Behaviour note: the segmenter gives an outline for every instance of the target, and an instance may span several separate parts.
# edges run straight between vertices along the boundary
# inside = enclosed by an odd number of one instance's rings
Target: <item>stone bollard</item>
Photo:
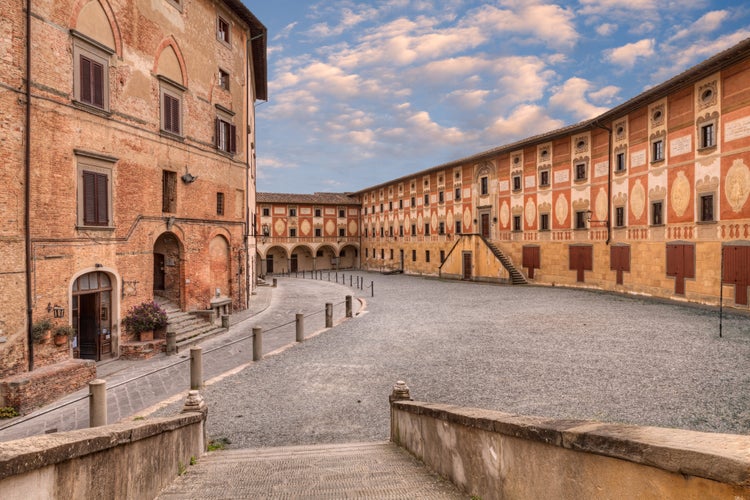
[[[222,315],[221,318],[221,324],[222,328],[227,329],[229,329],[230,325],[230,316],[228,315]]]
[[[208,439],[206,421],[208,410],[207,406],[200,393],[198,390],[190,390],[186,400],[180,413],[193,412],[200,412],[203,416],[202,428],[203,430],[203,447],[204,451],[208,451]]]
[[[393,387],[392,392],[389,396],[389,401],[391,409],[390,414],[390,438],[391,442],[398,443],[398,437],[397,424],[394,417],[393,403],[399,401],[412,401],[410,394],[410,389],[404,381],[397,381]]]
[[[326,328],[332,328],[333,324],[333,304],[331,303],[326,303],[325,306],[325,324]]]
[[[254,327],[252,330],[253,334],[253,361],[257,361],[261,360],[263,356],[262,351],[262,328],[258,327]]]
[[[96,379],[89,382],[89,426],[94,427],[107,425],[107,406],[106,381],[101,379]]]
[[[273,278],[272,283],[272,287],[275,288],[277,287],[277,278]]]
[[[297,313],[295,318],[296,320],[296,342],[303,342],[304,338],[304,314],[300,313]]]
[[[166,355],[173,355],[177,353],[176,336],[175,326],[170,324],[167,325],[166,340]]]
[[[202,359],[202,348],[197,346],[190,347],[190,388],[193,390],[200,390],[203,386]]]
[[[351,318],[353,317],[352,310],[352,296],[347,294],[346,299],[346,316],[347,318]]]

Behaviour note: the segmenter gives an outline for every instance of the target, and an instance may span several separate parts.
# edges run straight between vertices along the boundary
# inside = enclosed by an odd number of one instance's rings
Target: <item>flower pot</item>
[[[144,331],[139,333],[139,339],[141,342],[148,341],[152,341],[153,339],[153,330],[147,330],[149,331]]]
[[[57,346],[61,346],[66,344],[67,342],[67,336],[63,335],[55,335],[54,340],[55,345]]]

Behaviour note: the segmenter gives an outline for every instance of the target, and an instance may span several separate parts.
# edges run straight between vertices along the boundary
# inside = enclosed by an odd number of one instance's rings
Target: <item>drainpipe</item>
[[[250,267],[251,258],[250,255],[251,247],[250,243],[251,231],[250,210],[250,182],[252,163],[251,159],[252,151],[251,144],[248,142],[246,150],[246,196],[248,203],[246,204],[245,225],[245,244],[246,248],[245,265],[247,285],[246,286],[245,309],[249,308],[249,300],[254,290],[255,274],[255,269]],[[246,126],[250,120],[250,91],[251,87],[250,76],[251,40],[249,38],[246,43],[246,70],[245,81],[247,86],[246,93]],[[246,127],[245,133],[247,140],[249,140]],[[256,232],[252,230],[253,238]],[[254,122],[253,124],[253,134],[254,132]],[[254,140],[252,145],[254,148]]]
[[[25,117],[24,184],[24,201],[25,255],[27,332],[28,354],[29,352],[28,366],[29,372],[34,370],[34,347],[32,333],[32,309],[33,305],[31,284],[32,276],[31,268],[32,264],[31,258],[30,209],[31,204],[30,199],[31,195],[30,184],[31,177],[30,156],[31,152],[30,145],[31,135],[30,131],[31,121],[31,87],[30,83],[31,77],[31,0],[26,0],[26,55],[25,96],[26,102]]]
[[[611,161],[612,157],[613,142],[612,129],[606,126],[602,125],[598,121],[593,124],[599,128],[606,130],[608,133],[608,173],[607,196],[607,238],[605,244],[609,246],[611,239],[611,200],[612,178],[612,170],[613,166]]]

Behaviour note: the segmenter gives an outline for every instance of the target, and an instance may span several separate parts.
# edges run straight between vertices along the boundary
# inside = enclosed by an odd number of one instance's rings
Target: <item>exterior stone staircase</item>
[[[207,338],[226,332],[225,328],[212,324],[201,316],[188,312],[182,312],[177,304],[163,297],[156,296],[155,301],[167,312],[168,320],[168,325],[174,328],[177,334],[177,346],[178,352],[202,341]]]
[[[508,257],[493,243],[486,238],[482,237],[483,240],[510,275],[512,285],[528,284],[527,280],[521,272],[516,268]]]
[[[425,466],[406,451],[391,443],[354,443],[255,449],[239,449],[211,452],[199,459],[196,465],[190,467],[156,498],[163,500],[170,499],[281,498],[330,499],[335,498],[449,499],[468,498],[451,483],[430,472]]]

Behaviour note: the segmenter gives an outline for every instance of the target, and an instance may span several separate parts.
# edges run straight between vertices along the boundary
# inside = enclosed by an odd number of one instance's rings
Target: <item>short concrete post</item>
[[[208,409],[206,404],[198,390],[190,390],[181,412],[181,413],[192,412],[198,412],[203,414],[203,422],[202,426],[203,430],[203,435],[204,451],[207,451],[208,441],[206,421]]]
[[[352,296],[347,294],[346,299],[346,317],[348,318],[352,318]]]
[[[262,351],[262,328],[258,327],[254,327],[252,330],[253,334],[253,361],[257,361],[261,360],[263,356]]]
[[[410,390],[406,383],[403,381],[397,381],[393,387],[392,392],[389,396],[389,400],[391,411],[390,427],[391,441],[397,443],[398,441],[397,423],[395,421],[394,414],[393,403],[399,401],[411,401]]]
[[[304,314],[298,312],[295,317],[296,321],[296,342],[302,342],[304,339]]]
[[[94,427],[107,425],[107,406],[106,381],[101,379],[95,379],[89,383],[89,426]]]
[[[167,325],[166,340],[166,354],[171,355],[176,354],[177,350],[176,341],[176,333],[174,325],[169,324]]]
[[[333,325],[333,304],[331,303],[326,303],[325,306],[325,324],[326,328],[331,328]]]
[[[273,278],[272,283],[272,287],[275,288],[277,287],[277,278]]]
[[[200,390],[203,386],[202,359],[202,348],[198,346],[194,346],[190,348],[190,388],[193,390]]]
[[[228,329],[230,326],[230,316],[225,314],[221,316],[221,324],[222,328]]]

